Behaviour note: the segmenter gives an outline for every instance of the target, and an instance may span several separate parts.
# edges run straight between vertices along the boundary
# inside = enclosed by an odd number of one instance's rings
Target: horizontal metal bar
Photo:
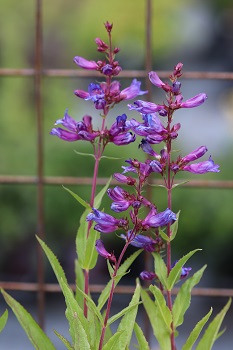
[[[233,297],[233,289],[221,288],[194,288],[192,291],[192,295],[196,296],[217,297]],[[22,291],[33,292],[37,292],[39,287],[38,283],[4,282],[0,282],[0,287],[6,290]],[[135,286],[121,286],[117,285],[114,291],[118,294],[134,294]],[[50,293],[57,293],[61,292],[60,286],[58,284],[54,284],[46,283],[44,286],[44,291]],[[97,284],[93,284],[89,286],[92,293],[101,293],[105,286]],[[173,288],[172,294],[176,295],[180,288]],[[70,284],[70,287],[74,292],[76,287],[75,284]]]
[[[47,77],[71,77],[75,78],[79,77],[82,78],[99,77],[100,73],[96,71],[85,70],[73,69],[41,69],[40,74]],[[182,77],[188,79],[214,79],[229,80],[233,80],[233,72],[213,72],[191,71],[187,71],[183,73]],[[22,69],[18,68],[0,68],[0,76],[33,76],[39,73],[34,68],[24,68]],[[146,78],[148,73],[146,70],[123,70],[120,75],[121,78],[131,78],[135,77],[142,78]],[[169,71],[156,71],[161,78],[166,78],[172,73]]]
[[[51,176],[49,177],[43,177],[40,181],[45,185],[92,185],[92,177],[67,177]],[[191,180],[188,182],[183,184],[182,186],[189,187],[193,187],[197,188],[198,187],[203,188],[201,187],[212,188],[233,188],[233,180]],[[0,175],[0,184],[37,184],[40,179],[36,176],[24,176]],[[109,178],[100,178],[97,180],[97,184],[101,185],[105,185]],[[155,180],[149,183],[152,185],[164,185],[163,180]],[[119,184],[114,178],[110,184]],[[184,182],[184,180],[180,179],[179,182],[180,183]]]

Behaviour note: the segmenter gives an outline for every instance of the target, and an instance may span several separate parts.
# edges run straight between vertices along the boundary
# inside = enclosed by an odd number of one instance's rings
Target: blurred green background
[[[95,37],[107,40],[103,24],[107,20],[114,23],[113,43],[121,48],[118,58],[123,69],[143,69],[145,62],[145,1],[69,0],[50,0],[43,3],[43,68],[53,68],[74,69],[73,56],[79,55],[88,59],[97,59],[102,56],[96,50]],[[215,0],[209,1],[183,0],[169,1],[153,1],[153,28],[152,32],[153,50],[153,70],[171,70],[178,61],[184,62],[184,70],[217,71],[233,71],[233,15],[232,0]],[[181,210],[180,228],[174,248],[176,257],[194,248],[204,248],[198,259],[198,263],[207,262],[209,266],[208,279],[203,283],[207,286],[233,286],[232,271],[233,257],[232,252],[233,240],[232,189],[198,189],[185,187],[174,190],[174,211]],[[182,91],[186,99],[200,92],[206,92],[209,98],[204,105],[194,110],[178,111],[175,118],[182,126],[176,146],[185,155],[201,145],[207,145],[216,163],[221,164],[220,174],[207,174],[199,177],[182,174],[182,178],[223,180],[233,180],[232,139],[232,112],[233,98],[232,81],[216,80],[188,80],[182,79]],[[37,168],[36,135],[36,120],[33,77],[6,77],[0,76],[0,131],[0,175],[36,175]],[[66,108],[77,121],[86,113],[92,115],[96,126],[100,117],[91,103],[77,99],[73,93],[74,89],[87,88],[90,79],[44,77],[42,82],[44,145],[44,176],[92,176],[93,162],[78,155],[73,151],[91,152],[91,147],[84,142],[67,143],[49,135],[55,120],[62,117]],[[0,279],[34,281],[36,277],[35,241],[37,213],[36,187],[32,185],[12,185],[0,184]],[[0,47],[0,68],[34,68],[35,15],[35,5],[33,1],[1,0]],[[74,241],[82,208],[59,186],[47,186],[45,188],[45,226],[46,240],[62,262],[68,274],[73,279]],[[126,147],[107,146],[106,155],[117,156],[120,150],[120,161],[103,160],[100,167],[100,176],[107,177],[124,165],[124,159],[135,157],[136,144]],[[127,103],[123,103],[109,114],[108,126],[112,124],[116,116],[124,112],[130,117],[140,117],[136,113],[128,111]],[[166,193],[160,189],[153,195],[160,210],[166,209]],[[89,186],[69,186],[87,201],[90,194]],[[109,234],[106,238],[109,249],[117,250],[120,241]],[[153,88],[153,101],[160,103],[164,99],[158,90]],[[122,88],[128,86],[130,81],[121,79]],[[141,87],[145,90],[145,80]]]

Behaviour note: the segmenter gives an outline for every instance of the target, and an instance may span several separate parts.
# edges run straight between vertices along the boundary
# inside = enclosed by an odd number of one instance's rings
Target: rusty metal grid
[[[35,104],[37,129],[37,176],[14,176],[0,175],[0,184],[34,184],[37,189],[37,232],[39,237],[44,239],[45,226],[44,223],[44,185],[50,185],[67,184],[72,185],[76,184],[87,185],[91,185],[91,178],[83,177],[47,177],[43,175],[43,140],[42,125],[43,127],[42,108],[43,103],[42,96],[42,78],[46,76],[51,78],[58,77],[93,77],[98,76],[97,72],[81,70],[63,69],[43,69],[42,56],[42,46],[43,42],[42,33],[42,0],[35,0],[36,5],[35,18],[35,61],[34,68],[15,69],[5,68],[0,68],[0,76],[4,76],[8,77],[12,76],[16,77],[20,76],[25,77],[30,76],[34,77]],[[34,291],[38,295],[38,316],[39,324],[43,327],[44,323],[45,305],[45,294],[60,292],[59,285],[45,283],[43,260],[43,254],[41,249],[38,245],[37,254],[38,267],[37,270],[37,283],[0,282],[1,287],[7,290]],[[146,29],[145,66],[144,70],[126,70],[121,73],[121,77],[126,78],[146,78],[148,73],[152,68],[152,47],[151,43],[152,13],[152,0],[145,0],[145,27]],[[198,79],[233,80],[233,72],[192,72],[183,73],[183,78]],[[194,180],[184,185],[191,187],[203,187],[225,189],[233,189],[233,181],[208,181]],[[193,295],[206,296],[233,297],[233,289],[201,288],[194,288]],[[123,294],[133,293],[135,287],[127,286],[116,286],[116,293]],[[91,291],[98,293],[102,291],[103,286],[95,284],[90,285]],[[158,71],[160,77],[166,77],[171,73],[166,71]],[[106,184],[106,178],[98,178],[98,184]],[[150,86],[148,82],[147,88],[150,96]],[[71,289],[75,289],[75,285],[71,285]],[[160,184],[160,181],[154,181],[155,183]],[[177,293],[177,289],[174,289],[174,293]]]

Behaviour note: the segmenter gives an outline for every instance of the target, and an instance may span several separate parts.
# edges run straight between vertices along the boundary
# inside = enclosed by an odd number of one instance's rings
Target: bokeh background
[[[114,44],[122,49],[117,57],[124,70],[143,70],[145,66],[146,37],[145,11],[146,1],[138,0],[99,1],[51,0],[43,2],[43,69],[79,69],[73,62],[73,57],[77,55],[96,60],[100,57],[94,42],[95,36],[107,40],[103,24],[107,20],[114,23],[113,38]],[[233,5],[231,0],[180,0],[168,1],[152,1],[152,65],[154,70],[172,70],[174,65],[181,61],[186,71],[233,72]],[[233,257],[232,253],[233,241],[232,188],[193,188],[185,187],[174,190],[174,211],[181,210],[180,226],[173,253],[178,257],[191,249],[203,248],[193,265],[199,267],[204,263],[208,263],[208,270],[201,285],[205,287],[233,288],[233,277],[232,273]],[[221,167],[220,174],[207,174],[200,177],[205,180],[233,180],[233,160],[232,156],[233,134],[232,110],[233,104],[233,80],[215,79],[206,80],[182,79],[182,89],[185,100],[200,92],[207,92],[208,99],[203,106],[196,109],[176,112],[176,119],[182,126],[176,146],[184,155],[201,145],[207,145],[209,152]],[[37,175],[37,153],[36,144],[37,132],[33,76],[22,77],[1,75],[0,80],[0,175]],[[35,185],[0,184],[0,281],[36,282],[36,275],[37,192]],[[55,120],[62,117],[66,108],[75,119],[79,120],[88,112],[98,124],[99,115],[91,103],[80,100],[73,95],[73,89],[84,88],[94,79],[66,77],[42,77],[42,88],[44,144],[44,176],[92,176],[93,162],[76,154],[74,150],[91,153],[90,145],[81,142],[66,143],[48,134]],[[35,68],[35,1],[1,0],[0,43],[0,68]],[[46,241],[59,258],[71,282],[74,278],[73,265],[75,257],[74,241],[82,208],[60,185],[45,185],[45,227]],[[100,167],[100,176],[107,177],[120,169],[126,159],[135,156],[135,145],[121,148],[121,159],[112,161],[103,160]],[[129,112],[125,103],[110,112],[108,125],[112,124],[117,115],[127,111],[129,117],[139,117],[135,112]],[[155,195],[160,210],[164,210],[166,206],[166,193],[160,188]],[[90,194],[89,186],[69,186],[87,201]],[[111,235],[105,238],[108,246],[116,251],[122,245],[118,238]],[[107,279],[104,261],[99,263],[99,276],[93,281],[100,283]],[[26,302],[33,309],[34,295],[19,293],[18,297]],[[132,278],[124,283],[133,283],[140,270],[141,260],[134,267]],[[108,146],[106,155],[118,157],[118,147]],[[153,102],[162,102],[163,96],[153,87]],[[51,269],[46,267],[46,281],[55,282]],[[125,78],[121,80],[122,89],[129,85],[130,81]],[[145,79],[141,79],[143,90],[146,85]],[[1,299],[1,311],[6,307]],[[191,180],[199,177],[187,176]]]

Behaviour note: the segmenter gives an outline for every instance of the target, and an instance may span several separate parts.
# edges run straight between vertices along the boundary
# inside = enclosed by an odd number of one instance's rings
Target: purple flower
[[[163,82],[158,76],[156,72],[151,71],[150,73],[149,71],[149,79],[152,83],[154,85],[158,87],[163,89],[163,90],[167,92],[172,90],[170,86],[166,83]]]
[[[129,193],[118,186],[116,186],[116,187],[112,189],[108,189],[107,192],[108,196],[114,201],[111,205],[111,209],[116,212],[120,212],[124,211],[128,209],[130,205],[132,205],[135,200],[135,198],[134,196],[129,194]]]
[[[126,114],[122,114],[122,115],[117,117],[115,122],[113,124],[109,130],[109,135],[114,136],[118,135],[119,133],[129,131],[131,126],[130,121],[127,120],[127,118]]]
[[[129,185],[134,185],[136,181],[137,180],[131,177],[126,176],[119,173],[114,173],[113,176],[118,182],[123,183]]]
[[[74,58],[74,62],[80,67],[88,70],[96,70],[98,69],[98,65],[95,61],[91,61],[87,60],[86,59],[79,56],[75,56]]]
[[[158,240],[155,240],[149,237],[138,234],[133,239],[129,236],[131,236],[131,231],[129,231],[126,236],[123,234],[121,234],[121,238],[126,239],[124,240],[129,241],[132,246],[139,248],[141,248],[149,252],[154,252],[158,244]]]
[[[146,139],[142,139],[140,144],[139,145],[139,149],[140,147],[143,151],[151,156],[155,157],[156,158],[160,158],[160,155],[153,150],[149,143]]]
[[[189,273],[192,269],[191,267],[182,267],[181,272],[180,279],[183,279],[187,277]],[[177,264],[178,260],[176,261],[175,262],[174,264],[173,262],[172,268]]]
[[[147,271],[143,271],[140,273],[140,277],[142,280],[146,280],[151,281],[156,278],[157,278],[157,275],[155,273]]]
[[[94,208],[93,208],[91,213],[87,215],[86,220],[87,221],[94,221],[97,223],[94,227],[94,229],[102,233],[109,233],[114,231],[122,227],[123,227],[127,226],[128,222],[127,220],[123,219],[117,219],[110,215],[102,212]]]
[[[141,136],[145,136],[166,133],[166,130],[160,120],[158,116],[154,113],[152,114],[143,114],[142,119],[143,117],[143,123],[140,123],[134,119],[131,119],[130,123],[131,127],[131,128],[137,135]]]
[[[181,157],[181,162],[183,163],[187,163],[191,161],[193,161],[197,159],[202,157],[208,150],[206,146],[201,146],[189,154],[182,158]]]
[[[188,165],[185,166],[180,169],[186,171],[196,174],[203,174],[209,172],[219,172],[219,165],[214,163],[210,155],[209,160],[201,162]]]
[[[207,95],[205,93],[201,93],[191,98],[180,104],[179,108],[192,108],[197,107],[204,103],[207,98]]]
[[[141,82],[134,78],[130,86],[122,90],[120,94],[121,99],[126,100],[134,99],[135,97],[139,95],[143,95],[147,93],[148,93],[148,91],[144,91],[140,90]]]
[[[74,93],[76,96],[81,98],[85,100],[92,100],[94,103],[96,109],[104,109],[104,108],[106,104],[105,98],[105,94],[100,84],[92,83],[90,83],[88,87],[88,92],[86,92],[82,90],[75,90]]]
[[[105,248],[102,240],[98,239],[96,242],[95,246],[98,253],[98,254],[111,261],[115,263],[116,261],[116,259],[113,253],[109,253]]]
[[[148,114],[152,113],[159,112],[160,115],[166,116],[167,114],[166,109],[165,111],[165,106],[156,104],[151,102],[146,102],[142,100],[136,100],[133,105],[128,104],[129,110],[135,110],[143,114]]]
[[[167,225],[168,223],[172,223],[177,220],[176,215],[177,214],[173,213],[168,207],[165,211],[158,213],[157,212],[153,207],[147,216],[142,222],[142,224],[146,230],[147,227],[159,227]]]
[[[55,123],[55,125],[59,125],[60,124],[69,130],[65,130],[61,128],[53,128],[50,133],[52,135],[58,136],[60,138],[66,141],[70,142],[79,140],[92,141],[98,136],[99,136],[99,132],[94,132],[92,128],[92,118],[89,116],[84,116],[82,121],[80,122],[76,122],[73,118],[68,115],[68,111],[66,110],[64,117],[62,119],[58,119]]]

